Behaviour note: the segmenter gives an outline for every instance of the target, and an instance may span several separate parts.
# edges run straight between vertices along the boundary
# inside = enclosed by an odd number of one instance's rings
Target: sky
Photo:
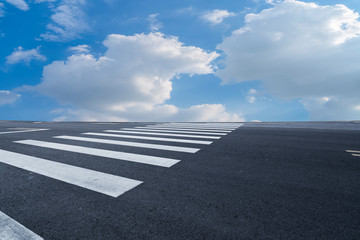
[[[134,0],[130,1],[114,0],[1,0],[0,5],[0,120],[59,121],[315,121],[360,120],[360,0],[320,0],[316,1],[276,0],[246,0],[242,1],[226,0]]]

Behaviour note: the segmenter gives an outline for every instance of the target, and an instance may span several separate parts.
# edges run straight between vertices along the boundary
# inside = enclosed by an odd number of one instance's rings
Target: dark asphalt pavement
[[[202,148],[195,154],[186,153],[52,138],[59,135],[80,136],[85,132],[103,132],[103,130],[138,127],[158,123],[128,123],[102,124],[65,122],[61,123],[46,122],[40,123],[2,121],[0,127],[0,149],[142,181],[143,183],[116,198],[8,165],[0,162],[0,211],[4,213],[44,239],[110,239],[307,239],[360,239],[360,157],[354,156],[345,150],[360,150],[360,122],[326,123],[248,123],[209,145],[159,142],[154,144]],[[170,168],[166,168],[71,152],[21,144],[13,142],[28,139],[36,140],[178,159],[182,161]],[[1,134],[8,131],[22,131],[8,128],[26,128],[49,129],[42,131]],[[125,139],[132,142],[155,143],[149,140]],[[104,139],[125,140],[120,138],[100,137]]]

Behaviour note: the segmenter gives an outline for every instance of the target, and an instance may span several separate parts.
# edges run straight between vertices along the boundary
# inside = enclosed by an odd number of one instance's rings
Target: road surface
[[[256,123],[125,123],[29,122],[0,121],[0,239],[191,239],[360,239],[360,122]]]

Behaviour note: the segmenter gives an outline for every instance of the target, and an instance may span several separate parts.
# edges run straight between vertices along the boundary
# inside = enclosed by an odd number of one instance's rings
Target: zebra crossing
[[[53,139],[59,139],[67,141],[74,141],[82,143],[90,142],[118,146],[127,146],[136,148],[153,149],[172,152],[179,152],[187,154],[194,154],[201,150],[201,146],[208,145],[232,132],[243,124],[209,123],[204,124],[194,123],[164,123],[158,124],[148,125],[144,127],[124,128],[117,130],[104,130],[101,132],[85,132],[78,136],[61,135],[57,136],[52,136]],[[57,180],[112,197],[116,198],[128,191],[142,184],[143,181],[115,175],[58,162],[46,159],[0,149],[0,163],[5,164]],[[30,139],[12,141],[16,144],[75,153],[119,160],[137,164],[146,164],[155,167],[169,168],[182,161],[178,159],[110,150],[46,141]],[[0,211],[0,239],[27,239],[40,240],[42,238]],[[8,132],[3,132],[3,134],[14,133],[21,133],[37,131],[44,131],[50,129],[25,129],[15,128]],[[180,146],[172,145],[172,143],[179,143],[187,146]],[[151,143],[140,142],[144,140]]]
[[[148,125],[144,127],[124,128],[117,130],[104,130],[101,132],[87,132],[81,133],[81,136],[69,136],[65,135],[53,136],[54,139],[68,140],[80,142],[88,142],[130,147],[179,152],[193,154],[201,150],[200,145],[208,145],[226,135],[241,126],[241,124],[225,123],[162,123],[158,124]],[[71,184],[104,194],[113,197],[117,197],[143,183],[142,181],[114,175],[55,162],[48,159],[44,159],[4,150],[0,150],[0,162]],[[80,146],[76,145],[28,139],[14,141],[14,143],[19,144],[36,147],[95,156],[134,163],[152,165],[150,166],[169,168],[180,162],[180,159],[170,158],[95,148]],[[180,143],[188,146],[175,146],[170,143]],[[143,139],[152,143],[135,142]],[[171,129],[166,131],[162,128]],[[192,129],[188,131],[183,129]]]

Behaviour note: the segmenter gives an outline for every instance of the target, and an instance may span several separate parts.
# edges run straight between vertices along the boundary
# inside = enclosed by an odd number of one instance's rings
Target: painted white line
[[[93,123],[90,124],[109,124],[111,125],[112,124],[118,124],[116,123],[112,123],[100,122],[97,122]]]
[[[194,128],[194,129],[185,128],[169,127],[135,127],[135,129],[144,129],[161,130],[167,130],[184,131],[191,131],[200,132],[217,133],[229,133],[233,131],[229,130],[203,130]]]
[[[122,128],[122,130],[135,131],[140,131],[153,132],[157,132],[174,133],[181,133],[194,134],[211,135],[228,135],[225,133],[210,133],[187,131],[179,131],[169,130],[165,130],[157,129],[159,130],[143,129],[126,128]]]
[[[191,130],[203,130],[216,131],[220,130],[221,131],[232,131],[238,129],[236,128],[217,128],[201,127],[182,127],[168,126],[164,127],[156,126],[146,126],[148,127],[165,128],[185,128]]]
[[[218,127],[239,127],[243,125],[244,124],[205,124],[197,123],[199,124],[193,123],[195,124],[182,123],[184,124],[169,123],[165,124],[165,123],[163,124],[156,124],[159,125],[164,125],[181,126],[201,126]]]
[[[0,134],[6,134],[21,133],[30,132],[43,131],[50,130],[48,129],[30,129],[28,130],[13,131],[9,132],[0,132]]]
[[[200,150],[199,148],[195,148],[181,147],[165,145],[154,144],[150,144],[133,142],[122,141],[112,140],[103,139],[91,138],[80,137],[68,136],[55,136],[54,138],[64,139],[82,141],[92,142],[110,144],[128,146],[146,148],[164,150],[175,151],[180,152],[195,153]]]
[[[360,154],[352,154],[352,156],[359,157],[360,157]]]
[[[182,125],[164,124],[160,124],[156,125],[146,125],[149,127],[171,127],[188,128],[207,128],[224,129],[236,129],[240,127],[236,126],[219,126],[201,125]]]
[[[212,143],[212,141],[206,141],[192,140],[180,139],[164,138],[152,137],[138,136],[126,135],[116,134],[98,133],[89,132],[87,133],[82,133],[82,134],[99,136],[112,137],[128,138],[135,139],[152,140],[159,141],[178,142],[184,143],[203,144],[208,145]]]
[[[207,136],[191,135],[179,134],[161,133],[156,133],[150,132],[152,133],[147,132],[131,131],[112,130],[111,130],[105,130],[105,132],[118,133],[134,134],[151,135],[167,136],[176,137],[180,137],[197,138],[215,139],[219,139],[222,137],[214,136]]]
[[[215,125],[195,124],[157,124],[155,125],[151,125],[154,126],[165,126],[182,127],[186,126],[193,127],[202,127],[219,128],[223,128],[221,127],[230,128],[236,128],[240,126],[219,125]]]
[[[0,150],[0,162],[42,175],[68,183],[101,193],[114,197],[116,197],[137,186],[143,182],[131,179],[100,172],[56,162],[21,154]],[[23,143],[27,144],[26,141]]]
[[[43,238],[39,236],[22,225],[5,214],[1,212],[0,213],[0,239],[3,240],[43,240]]]
[[[170,167],[181,161],[179,160],[168,158],[159,157],[144,155],[129,153],[107,150],[92,148],[63,144],[47,142],[34,140],[23,140],[14,142],[24,144],[42,147],[60,150],[85,154],[121,160],[133,162],[146,164],[164,167]]]
[[[16,127],[14,128],[8,128],[6,129],[13,130],[32,130],[35,128],[22,128]]]
[[[359,153],[360,155],[360,151],[354,150],[346,150],[346,152],[353,153]]]

